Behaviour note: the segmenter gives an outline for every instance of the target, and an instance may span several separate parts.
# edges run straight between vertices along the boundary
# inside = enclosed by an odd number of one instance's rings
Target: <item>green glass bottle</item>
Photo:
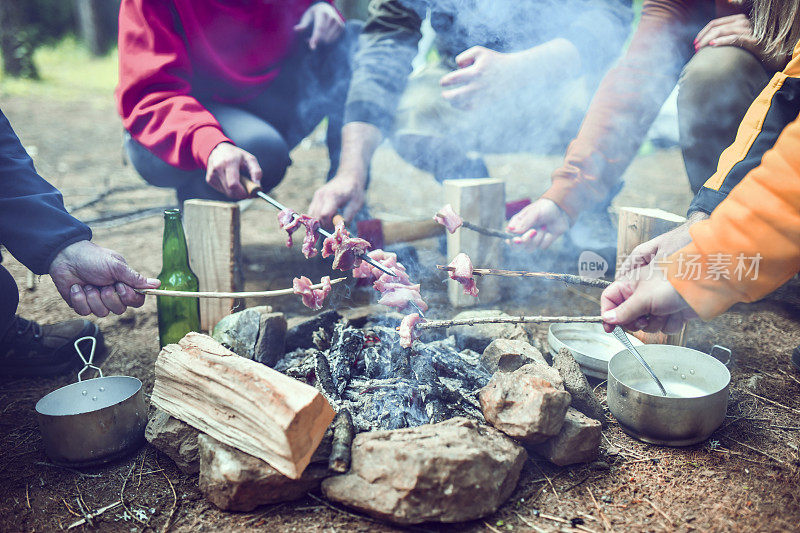
[[[181,221],[180,209],[171,209],[164,212],[165,221],[163,238],[162,261],[162,269],[158,277],[161,282],[160,289],[198,292],[200,282],[189,266],[187,245]],[[195,298],[157,296],[157,303],[160,346],[176,343],[187,333],[193,331],[200,331],[199,300]]]

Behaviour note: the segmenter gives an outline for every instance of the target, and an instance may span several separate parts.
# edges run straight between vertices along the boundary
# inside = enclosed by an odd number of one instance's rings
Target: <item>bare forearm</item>
[[[376,126],[363,122],[352,122],[345,125],[342,130],[342,150],[340,164],[336,175],[347,175],[358,181],[365,186],[370,163],[375,151],[382,140],[382,134]]]

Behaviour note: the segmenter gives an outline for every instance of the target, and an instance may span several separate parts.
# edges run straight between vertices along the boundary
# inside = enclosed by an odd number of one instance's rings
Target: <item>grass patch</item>
[[[65,100],[79,99],[88,96],[98,96],[111,97],[118,78],[116,49],[101,57],[92,56],[87,49],[73,37],[67,37],[56,45],[39,47],[34,53],[34,61],[42,79],[36,81],[7,77],[0,72],[0,97],[17,96],[25,96]]]

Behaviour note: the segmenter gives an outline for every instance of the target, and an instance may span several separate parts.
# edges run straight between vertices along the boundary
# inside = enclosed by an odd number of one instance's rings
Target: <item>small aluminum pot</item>
[[[143,400],[141,381],[133,377],[119,376],[100,377],[81,381],[81,375],[89,368],[99,369],[92,364],[92,355],[88,359],[81,354],[79,342],[92,338],[92,354],[94,353],[94,337],[81,338],[75,343],[76,349],[86,364],[78,375],[78,382],[59,388],[37,401],[36,410],[46,454],[56,464],[79,467],[93,466],[113,461],[126,455],[139,447],[144,441],[144,432],[147,422],[147,409]]]
[[[729,395],[730,373],[726,365],[730,363],[730,350],[716,345],[712,350],[712,354],[719,350],[727,352],[727,361],[724,363],[711,355],[680,346],[651,344],[637,347],[641,354],[651,366],[668,391],[667,398],[661,395],[654,381],[630,352],[624,350],[611,357],[608,368],[607,402],[609,408],[626,433],[640,440],[654,444],[670,446],[689,446],[706,440],[724,421]]]

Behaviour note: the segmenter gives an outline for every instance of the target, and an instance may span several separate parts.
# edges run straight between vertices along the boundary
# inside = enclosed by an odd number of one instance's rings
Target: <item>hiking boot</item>
[[[0,339],[0,376],[24,377],[29,376],[51,376],[64,373],[82,366],[83,362],[73,346],[77,339],[88,336],[94,336],[97,340],[93,363],[98,364],[106,351],[102,334],[96,325],[86,320],[80,319],[70,320],[48,325],[44,325],[16,316],[6,332]],[[88,358],[90,353],[83,353]]]

